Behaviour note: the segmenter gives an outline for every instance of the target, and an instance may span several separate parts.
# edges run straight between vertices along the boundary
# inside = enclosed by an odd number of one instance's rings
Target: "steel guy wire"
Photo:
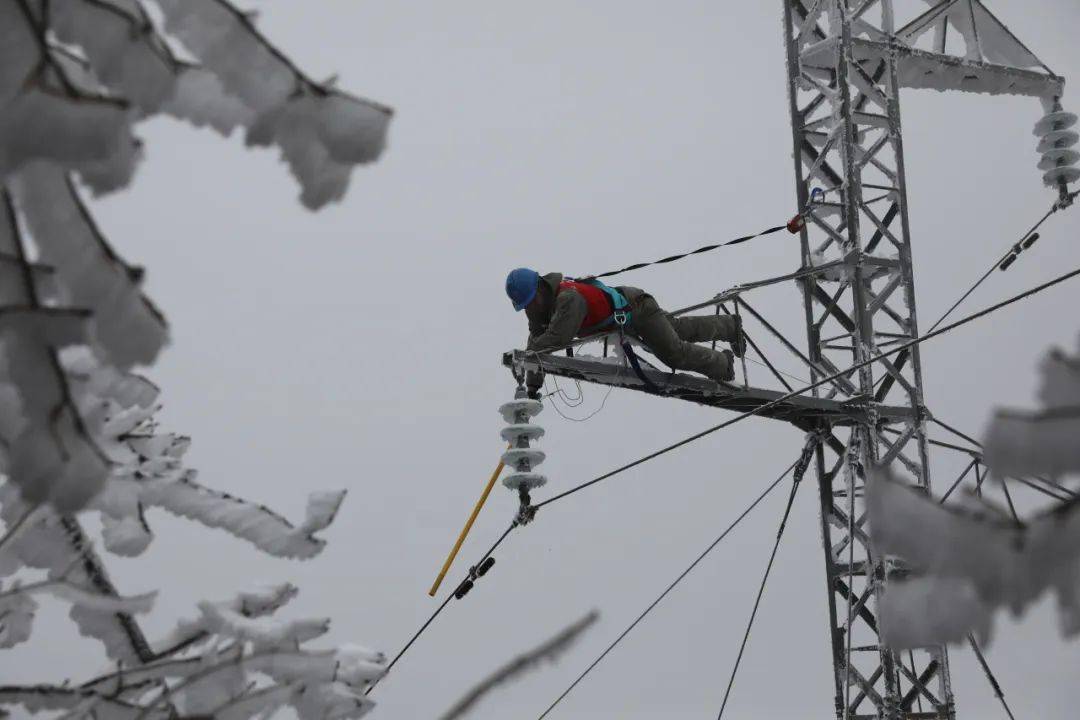
[[[718,545],[778,486],[797,465],[800,461],[796,460],[771,484],[671,583],[666,588],[571,684],[537,719],[542,720],[620,643],[681,581],[687,577],[706,556]]]
[[[807,443],[799,459],[796,463],[791,491],[781,519],[774,544],[761,581],[757,594],[725,692],[717,720],[722,720],[725,710],[734,684],[765,589],[769,577],[803,476],[808,466],[813,453],[817,446],[816,438],[812,437]]]
[[[969,643],[989,682],[996,696],[1000,701],[1010,720],[1016,720],[1009,706],[1006,701],[1002,690],[991,670],[973,635],[969,634],[968,639]]]
[[[847,486],[846,491],[848,503],[847,512],[848,517],[847,532],[848,569],[846,576],[847,585],[846,600],[846,615],[844,631],[845,639],[844,672],[844,705],[843,720],[851,720],[851,661],[852,655],[853,605],[855,592],[854,585],[854,547],[856,543],[855,534],[855,510],[856,472],[850,455],[847,459],[845,471],[847,478]]]

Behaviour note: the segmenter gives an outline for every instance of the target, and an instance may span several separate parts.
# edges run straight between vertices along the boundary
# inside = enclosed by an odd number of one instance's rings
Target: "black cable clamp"
[[[488,556],[477,566],[470,567],[468,575],[454,591],[454,597],[458,600],[462,599],[473,587],[475,582],[485,575],[495,563],[495,558],[492,556]]]
[[[1028,249],[1040,238],[1040,234],[1036,232],[1028,236],[1023,240],[1015,244],[1007,257],[1003,260],[999,266],[999,270],[1006,271],[1018,258],[1021,252]]]
[[[818,430],[808,434],[807,439],[801,454],[793,470],[793,483],[798,484],[802,479],[808,469],[814,453],[819,444],[824,441],[826,430]]]

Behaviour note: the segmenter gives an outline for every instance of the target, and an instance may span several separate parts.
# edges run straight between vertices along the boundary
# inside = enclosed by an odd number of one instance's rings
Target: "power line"
[[[863,368],[904,351],[928,340],[956,329],[975,320],[1055,286],[1080,274],[1080,267],[1056,278],[924,335],[901,344],[872,358],[856,363],[845,370],[827,376],[819,380],[738,415],[733,418],[694,434],[556,495],[535,506],[538,509],[574,494],[584,489],[737,423],[814,389],[830,383]]]
[[[759,587],[757,594],[725,692],[720,710],[718,714],[718,720],[722,720],[733,686],[760,604],[773,565],[802,479],[808,466],[814,450],[817,446],[817,436],[812,436],[808,441],[797,463],[794,471],[792,488],[777,533],[776,538]]]
[[[757,507],[787,476],[799,464],[798,460],[793,463],[771,484],[673,581],[667,587],[571,684],[537,719],[543,720],[610,652],[711,552],[721,542]]]
[[[973,635],[968,634],[968,639],[969,643],[985,674],[996,696],[1000,701],[1010,720],[1016,720],[1009,706],[1006,701],[1002,690],[991,670]]]
[[[449,604],[450,600],[456,597],[457,590],[448,594],[444,600],[389,663],[384,673],[373,682],[365,692],[365,696],[369,695],[412,646]],[[474,570],[487,560],[518,525],[516,519],[500,536],[475,565],[471,567],[469,572],[458,587],[459,589],[464,582],[472,579]]]
[[[1064,200],[1059,200],[1054,203],[1050,210],[1025,233],[1021,237],[1019,242],[1010,246],[1002,256],[992,264],[982,276],[931,326],[930,331],[935,329],[948,317],[999,267],[1016,251],[1020,243],[1031,236],[1055,213],[1071,204],[1071,200],[1066,204]]]

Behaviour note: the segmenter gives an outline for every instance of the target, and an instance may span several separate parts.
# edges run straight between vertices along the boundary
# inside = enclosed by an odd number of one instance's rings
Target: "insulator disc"
[[[1080,135],[1076,131],[1068,130],[1051,132],[1041,140],[1037,147],[1037,152],[1042,153],[1055,149],[1071,147],[1080,142]]]
[[[1057,186],[1061,182],[1067,184],[1075,182],[1080,179],[1080,168],[1069,166],[1064,166],[1053,169],[1044,174],[1044,183],[1048,186],[1053,187]]]
[[[545,431],[542,427],[530,424],[514,424],[503,428],[501,432],[501,437],[509,443],[515,443],[520,437],[529,440],[535,440],[543,436]]]
[[[1080,158],[1080,153],[1072,149],[1065,148],[1061,148],[1046,152],[1039,163],[1038,168],[1045,171],[1050,170],[1056,167],[1075,165]]]
[[[502,481],[505,487],[512,489],[517,489],[521,487],[528,489],[532,489],[540,487],[546,484],[547,480],[546,476],[536,473],[514,473],[504,477]]]
[[[517,468],[518,463],[522,460],[528,460],[530,464],[534,468],[545,460],[546,456],[545,452],[541,450],[533,448],[513,448],[505,452],[502,456],[502,460],[509,468]]]
[[[1077,122],[1078,118],[1076,114],[1064,111],[1050,113],[1044,116],[1035,126],[1033,132],[1037,137],[1042,137],[1051,132],[1063,130],[1074,126]]]
[[[543,409],[543,405],[540,401],[531,399],[517,399],[506,403],[499,407],[499,412],[507,423],[512,423],[516,421],[515,414],[520,411],[525,412],[530,418],[541,413]]]

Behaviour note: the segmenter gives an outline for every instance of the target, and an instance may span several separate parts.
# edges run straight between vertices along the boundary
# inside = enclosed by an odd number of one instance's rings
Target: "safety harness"
[[[608,302],[611,313],[604,319],[581,329],[578,334],[586,335],[601,331],[615,324],[619,337],[619,343],[634,373],[649,391],[655,393],[661,393],[662,389],[648,378],[641,367],[641,363],[626,334],[626,328],[631,325],[632,315],[629,302],[621,292],[606,285],[596,278],[571,281],[572,284],[589,286],[602,291]]]

